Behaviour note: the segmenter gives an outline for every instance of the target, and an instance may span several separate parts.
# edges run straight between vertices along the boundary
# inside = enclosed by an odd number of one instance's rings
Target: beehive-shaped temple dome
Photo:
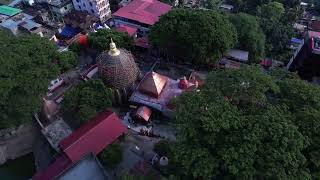
[[[139,75],[139,69],[134,60],[134,58],[132,54],[128,51],[124,49],[117,49],[116,45],[111,38],[110,49],[111,50],[102,52],[97,58],[98,68],[99,75],[107,86],[116,89],[122,89],[130,87],[137,79]]]

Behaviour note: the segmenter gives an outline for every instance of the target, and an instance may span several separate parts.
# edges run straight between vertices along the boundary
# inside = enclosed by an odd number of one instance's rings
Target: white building
[[[109,0],[73,0],[74,8],[79,11],[85,11],[89,13],[90,14],[92,14],[99,18],[101,22],[105,22],[107,20],[111,17],[111,12],[110,7]]]

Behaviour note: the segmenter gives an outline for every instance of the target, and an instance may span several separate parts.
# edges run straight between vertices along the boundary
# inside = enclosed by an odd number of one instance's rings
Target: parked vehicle
[[[62,78],[58,78],[56,79],[51,81],[49,87],[48,88],[49,92],[52,92],[62,85],[64,84],[64,80]]]

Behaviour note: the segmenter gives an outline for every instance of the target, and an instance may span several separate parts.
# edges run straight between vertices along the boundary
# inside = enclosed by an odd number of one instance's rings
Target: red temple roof
[[[62,156],[58,158],[57,157],[56,161],[51,164],[46,170],[39,172],[34,175],[32,179],[35,180],[49,180],[53,179],[60,173],[64,170],[68,168],[72,163],[66,156]]]
[[[132,27],[125,25],[121,25],[115,29],[119,32],[129,33],[127,34],[130,36],[132,36],[136,34],[137,32],[137,28]]]
[[[167,80],[167,77],[154,72],[149,72],[144,78],[138,88],[140,92],[156,98],[158,98],[166,84]]]
[[[134,42],[136,46],[148,49],[149,47],[150,49],[150,45],[149,42],[148,37],[144,37],[140,38],[136,38]]]
[[[126,6],[121,8],[112,15],[116,16],[121,17],[137,21],[148,25],[152,25],[156,23],[159,19],[160,16],[167,13],[171,10],[171,6],[169,5],[156,0],[134,0]]]
[[[106,147],[115,141],[118,137],[127,132],[127,128],[122,123],[117,115],[113,112],[106,111],[106,112],[101,113],[97,116],[89,121],[89,122],[78,129],[69,136],[60,142],[60,148],[64,151],[68,158],[74,162],[79,160],[85,155],[89,153],[93,153],[96,155],[102,151]]]

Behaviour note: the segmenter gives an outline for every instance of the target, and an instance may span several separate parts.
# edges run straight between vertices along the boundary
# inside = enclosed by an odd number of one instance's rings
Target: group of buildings
[[[160,16],[170,11],[171,10],[171,6],[156,0],[139,0],[127,1],[120,6],[121,8],[112,14],[110,7],[109,0],[23,0],[14,4],[14,8],[12,5],[4,5],[0,6],[0,29],[8,30],[9,31],[16,35],[24,33],[38,34],[43,37],[45,36],[50,40],[62,39],[63,43],[75,36],[80,32],[84,33],[93,32],[100,28],[106,28],[113,27],[118,31],[128,33],[131,37],[138,38],[135,43],[143,47],[149,47],[147,37],[150,27],[158,21]]]
[[[98,180],[107,179],[111,176],[101,165],[99,161],[96,157],[102,150],[107,149],[109,145],[117,141],[117,139],[128,132],[131,125],[129,125],[115,113],[108,110],[98,114],[73,132],[71,127],[60,117],[59,108],[59,102],[44,99],[44,106],[42,112],[44,120],[40,118],[37,118],[42,129],[41,132],[46,138],[53,149],[57,152],[58,156],[49,166],[41,170],[34,175],[33,179],[37,180],[46,179],[70,179],[74,178],[81,179],[85,179],[89,177],[93,177]],[[115,44],[111,39],[110,48],[97,56],[96,60],[98,69],[96,74],[93,78],[101,78],[105,85],[113,90],[114,98],[113,97],[114,104],[122,104],[132,105],[135,116],[139,118],[134,124],[139,123],[144,125],[152,123],[150,116],[154,112],[161,113],[165,117],[170,118],[175,108],[172,100],[186,91],[193,91],[197,89],[199,84],[196,76],[184,77],[178,79],[174,79],[162,74],[155,72],[152,67],[148,72],[144,73],[138,67],[132,54],[127,49],[119,48]],[[144,160],[145,161],[138,161],[137,167],[151,163]],[[132,167],[138,172],[138,168]],[[139,130],[134,132],[140,134]],[[127,22],[121,23],[121,26]],[[150,6],[150,3],[145,4]]]
[[[288,71],[297,71],[300,77],[305,80],[318,84],[319,84],[320,70],[319,72],[320,66],[319,60],[320,58],[320,50],[319,46],[320,34],[320,16],[311,12],[305,11],[302,17],[294,26],[296,33],[301,37],[292,39],[293,48],[295,52],[293,56],[287,66]]]
[[[81,180],[94,179],[99,180],[110,179],[108,174],[104,168],[96,157],[103,149],[107,148],[110,144],[115,142],[119,137],[123,135],[128,131],[126,126],[124,126],[118,116],[114,113],[109,111],[105,111],[96,116],[87,123],[73,132],[65,133],[63,126],[57,126],[59,120],[43,128],[51,133],[45,135],[52,144],[50,145],[57,145],[53,148],[59,152],[58,155],[52,163],[45,169],[36,173],[32,179],[37,180],[49,180],[53,179],[60,180],[68,180],[77,179]],[[56,126],[59,127],[55,129],[51,126]],[[62,133],[65,136],[61,136]],[[50,131],[47,129],[51,128]]]

